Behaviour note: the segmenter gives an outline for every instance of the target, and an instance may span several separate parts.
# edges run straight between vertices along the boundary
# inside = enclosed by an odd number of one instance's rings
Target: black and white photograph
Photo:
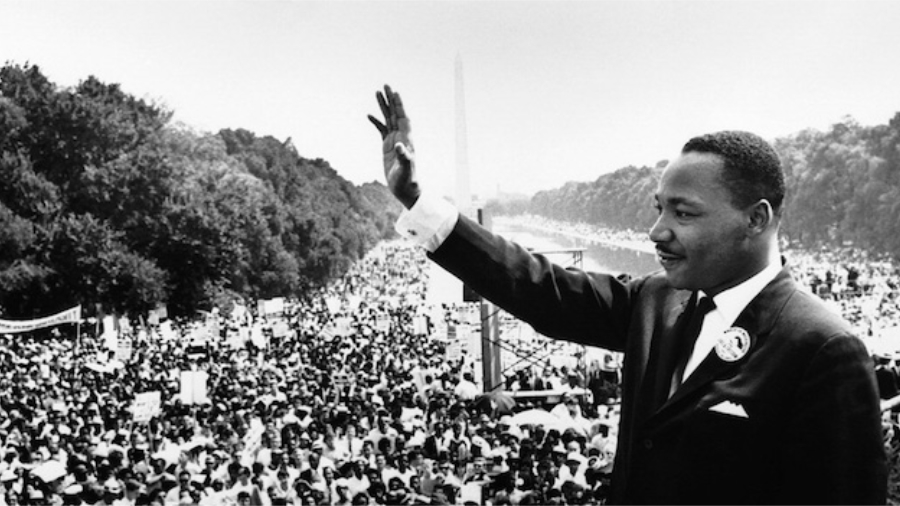
[[[900,1],[871,0],[0,0],[0,506],[287,506],[713,504],[900,504]]]

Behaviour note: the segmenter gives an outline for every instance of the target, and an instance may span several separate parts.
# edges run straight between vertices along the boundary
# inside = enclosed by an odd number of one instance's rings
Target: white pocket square
[[[730,401],[723,401],[709,408],[710,411],[743,418],[749,418],[749,416],[743,407],[740,405]]]

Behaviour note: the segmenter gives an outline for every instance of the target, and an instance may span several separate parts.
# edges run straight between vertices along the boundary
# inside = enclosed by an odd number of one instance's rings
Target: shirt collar
[[[720,315],[727,325],[731,325],[756,296],[775,278],[782,269],[780,256],[774,255],[764,269],[745,281],[714,296],[715,309]],[[707,295],[700,291],[703,296]]]

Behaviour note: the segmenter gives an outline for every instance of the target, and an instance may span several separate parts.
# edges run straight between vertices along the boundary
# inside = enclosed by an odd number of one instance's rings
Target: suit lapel
[[[732,326],[745,330],[750,338],[749,350],[744,356],[731,363],[720,358],[713,348],[696,369],[665,403],[661,406],[655,415],[661,415],[682,400],[690,396],[716,379],[727,376],[730,372],[739,367],[752,356],[773,326],[777,316],[793,289],[793,281],[785,267],[750,303],[738,317]]]
[[[645,364],[640,394],[640,405],[644,407],[644,414],[638,418],[643,419],[653,413],[665,402],[668,395],[672,375],[676,361],[679,336],[686,324],[689,311],[685,311],[695,299],[689,291],[678,291],[674,298],[666,307],[662,325],[662,331],[658,337],[652,341],[647,360]]]

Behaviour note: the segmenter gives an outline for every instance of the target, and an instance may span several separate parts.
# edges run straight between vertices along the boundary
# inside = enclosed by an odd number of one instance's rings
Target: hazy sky
[[[651,165],[674,156],[689,136],[719,129],[750,129],[770,139],[811,127],[823,130],[849,114],[864,125],[885,124],[900,108],[900,1],[691,1],[242,1],[86,1],[0,0],[0,62],[35,63],[57,84],[72,87],[89,75],[120,84],[127,93],[162,102],[175,112],[175,119],[205,132],[237,127],[282,139],[291,137],[302,157],[326,159],[344,177],[356,183],[382,179],[380,138],[365,116],[378,111],[373,93],[387,82],[402,93],[414,130],[420,173],[426,188],[449,193],[455,181],[454,62],[458,53],[464,65],[467,110],[469,161],[474,192],[549,190],[571,180],[586,181],[626,165]]]

